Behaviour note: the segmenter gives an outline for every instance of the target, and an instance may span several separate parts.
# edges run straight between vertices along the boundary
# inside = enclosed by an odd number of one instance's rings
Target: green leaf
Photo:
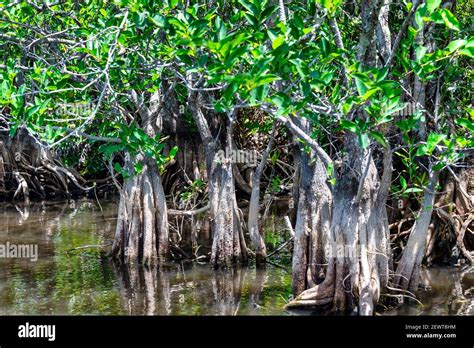
[[[41,104],[39,108],[39,113],[40,115],[44,114],[44,113],[47,109],[48,105],[51,100],[51,98],[47,98],[49,99],[44,100]]]
[[[446,135],[444,134],[430,133],[427,140],[427,145],[431,148],[435,146],[444,139],[446,138]]]
[[[414,187],[412,188],[411,188],[404,190],[404,193],[419,193],[423,192],[423,189]]]
[[[401,186],[403,191],[405,191],[405,190],[407,187],[407,183],[406,179],[402,176],[400,176],[399,179]]]
[[[274,81],[280,80],[280,77],[276,75],[270,74],[266,75],[264,75],[257,78],[255,82],[256,82],[256,87],[259,86],[263,85],[268,84]]]
[[[362,96],[364,95],[367,90],[367,87],[365,83],[359,77],[355,76],[354,79],[355,79],[356,87],[357,90],[359,95]]]
[[[41,105],[38,104],[33,106],[26,111],[26,116],[28,119],[32,118],[35,114],[39,112],[40,108]]]
[[[445,134],[430,133],[427,139],[426,144],[422,144],[418,149],[416,155],[419,156],[427,155],[431,155],[431,154],[439,143],[447,137]]]
[[[418,46],[415,50],[415,59],[417,62],[421,61],[421,60],[425,55],[427,51],[427,47],[423,46]]]
[[[142,129],[135,129],[133,132],[134,137],[140,141],[145,142],[148,138],[148,137],[144,132]]]
[[[239,3],[253,15],[253,16],[258,18],[259,16],[259,12],[260,12],[256,6],[255,5],[244,0],[239,0]]]
[[[218,40],[222,40],[226,37],[227,33],[227,29],[225,25],[219,17],[216,20],[216,24],[218,29],[217,34],[218,34],[217,36]]]
[[[0,86],[0,96],[4,98],[8,98],[11,93],[10,89],[10,85],[8,81],[6,80],[4,80]]]
[[[282,45],[285,40],[285,36],[283,35],[278,36],[274,41],[273,39],[272,46],[273,49],[277,49],[278,47]]]
[[[12,139],[16,134],[17,130],[19,126],[19,123],[16,122],[14,123],[10,126],[9,133],[9,135]]]
[[[352,109],[353,101],[346,101],[342,106],[342,110],[345,115],[349,114],[350,110]]]
[[[142,172],[143,168],[143,164],[140,160],[139,162],[137,162],[134,166],[135,173],[138,174]]]
[[[423,156],[428,153],[428,146],[425,144],[423,144],[419,146],[416,153],[416,156]]]
[[[467,111],[468,112],[472,119],[474,119],[474,108],[467,108],[466,112]]]
[[[435,164],[432,169],[434,171],[438,171],[442,170],[445,166],[445,163],[441,162],[440,162],[436,164]]]
[[[306,75],[303,69],[303,62],[302,60],[298,58],[299,59],[290,59],[289,62],[291,62],[295,67],[297,71],[302,78],[305,78],[306,76]]]
[[[455,120],[455,123],[463,127],[468,129],[472,132],[474,132],[474,121],[470,120],[466,118],[459,118]]]
[[[370,89],[361,97],[365,100],[367,100],[372,96],[378,91],[381,89],[378,88],[372,88]]]
[[[47,140],[52,140],[54,136],[54,131],[51,125],[48,124],[46,127],[46,136]]]
[[[386,110],[383,116],[387,116],[392,114],[403,110],[407,108],[408,103],[397,103],[393,105],[390,105]]]
[[[474,47],[467,47],[459,51],[459,54],[467,56],[471,58],[474,58]]]
[[[358,134],[358,141],[360,146],[364,149],[365,149],[370,145],[370,141],[369,137],[367,133],[360,133],[362,134]]]
[[[341,120],[340,124],[342,128],[350,131],[354,133],[356,133],[358,129],[358,128],[355,122],[347,120],[343,119],[345,120]]]
[[[113,168],[114,166],[115,171],[119,172],[117,173],[121,173],[123,172],[123,168],[122,167],[119,163],[115,162]]]
[[[171,159],[173,159],[176,155],[178,151],[178,147],[176,146],[175,146],[170,150],[168,158],[169,157]]]
[[[111,145],[109,144],[105,144],[107,145],[103,145],[100,147],[100,151],[106,156],[109,157],[113,154],[122,150],[123,150],[123,146],[119,144],[115,144]]]
[[[273,96],[271,100],[275,105],[276,106],[280,108],[284,108],[288,107],[291,103],[291,101],[289,97],[285,94],[280,92]]]
[[[376,75],[376,82],[379,83],[385,80],[388,75],[389,70],[388,67],[387,67],[379,70]]]
[[[450,53],[451,53],[459,49],[459,48],[464,46],[467,42],[468,41],[464,40],[458,39],[460,40],[455,40],[450,42],[446,48]]]
[[[430,17],[430,19],[437,23],[443,23],[449,28],[458,31],[460,30],[460,24],[458,20],[455,17],[448,9],[442,8],[433,13]]]
[[[222,101],[218,101],[214,103],[214,108],[216,112],[223,113],[229,110],[228,106]]]
[[[334,175],[334,164],[331,162],[330,162],[327,167],[327,171],[326,171],[328,176],[330,177]]]
[[[162,28],[166,27],[167,24],[166,19],[165,17],[159,14],[154,15],[156,16],[150,17],[151,22],[156,26]]]
[[[225,60],[224,65],[225,63],[226,68],[231,68],[237,59],[239,58],[248,51],[248,47],[246,46],[241,46],[231,50],[230,54],[228,56]]]
[[[318,0],[316,1],[324,7],[324,8],[328,10],[328,12],[332,14],[337,8],[339,6],[342,4],[343,0]]]
[[[384,147],[388,146],[387,145],[387,142],[383,134],[377,131],[372,131],[368,134],[380,144]]]
[[[447,9],[442,9],[444,10],[442,13],[442,17],[446,26],[451,29],[458,30],[460,30],[460,23],[452,13],[452,12]]]
[[[430,14],[431,13],[437,9],[440,5],[441,4],[441,0],[427,0],[426,3],[427,10]]]
[[[320,76],[319,80],[323,82],[325,85],[329,85],[329,84],[332,80],[334,76],[334,73],[330,72],[325,72]]]

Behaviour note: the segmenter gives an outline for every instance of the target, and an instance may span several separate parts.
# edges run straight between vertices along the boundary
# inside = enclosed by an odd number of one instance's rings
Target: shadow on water
[[[32,204],[29,208],[5,204],[0,207],[0,245],[8,243],[38,245],[38,259],[35,263],[27,259],[9,258],[0,258],[0,315],[30,314],[119,315],[272,315],[311,314],[306,311],[289,313],[283,309],[291,294],[291,275],[283,269],[268,266],[265,271],[245,268],[223,271],[216,271],[207,266],[194,263],[169,263],[158,270],[139,266],[118,266],[103,256],[109,246],[115,230],[117,206],[112,203],[102,203],[103,211],[92,202],[86,200],[73,202]],[[405,304],[385,314],[473,314],[474,271],[449,268],[432,268],[423,272],[423,281],[429,289],[418,294],[425,307]]]

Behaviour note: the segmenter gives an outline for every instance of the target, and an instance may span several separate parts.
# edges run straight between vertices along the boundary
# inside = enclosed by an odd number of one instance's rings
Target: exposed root
[[[458,260],[458,250],[466,260],[472,265],[474,260],[471,251],[469,231],[473,228],[474,215],[473,211],[474,191],[474,185],[470,185],[474,180],[474,169],[470,168],[462,170],[457,174],[452,171],[445,181],[444,186],[444,192],[439,198],[435,205],[435,214],[432,220],[432,232],[428,240],[428,244],[426,255],[428,263],[439,261],[445,263],[448,259],[453,264]]]
[[[14,199],[15,199],[20,195],[18,194],[22,192],[25,203],[25,204],[29,204],[29,192],[28,185],[25,179],[18,171],[13,171],[13,175],[15,179],[18,183],[18,187],[16,191],[15,190]]]
[[[232,169],[232,164],[227,159],[220,165],[216,165],[211,171],[209,187],[210,205],[210,213],[213,235],[213,243],[211,257],[211,264],[216,268],[229,268],[236,264],[246,264],[248,259],[246,243],[244,238],[242,226],[243,222],[242,215],[239,211],[236,200]]]
[[[155,265],[164,262],[169,256],[169,236],[167,212],[165,197],[158,169],[152,160],[139,157],[143,164],[142,172],[124,181],[124,187],[121,193],[115,239],[111,253],[117,259],[125,263],[141,263]]]
[[[325,182],[326,171],[316,171],[315,181],[306,188],[305,184],[308,174],[302,166],[297,223],[295,230],[295,247],[293,263],[293,289],[297,296],[285,308],[295,308],[312,306],[332,305],[334,310],[342,312],[353,311],[356,307],[359,315],[372,315],[382,290],[387,287],[391,265],[387,216],[384,203],[387,197],[391,180],[391,150],[386,150],[384,156],[384,171],[380,180],[370,152],[360,153],[352,158],[352,163],[345,169],[333,193],[325,204],[320,201],[321,187],[315,189],[317,181],[323,178],[320,184]],[[307,197],[317,196],[317,200],[313,201]],[[362,178],[354,172],[363,173]],[[313,225],[319,219],[321,224]],[[332,204],[333,208],[324,213]],[[306,211],[311,206],[314,210]],[[374,187],[379,188],[374,193]]]
[[[43,144],[29,134],[28,130],[24,128],[19,128],[15,136],[11,139],[6,132],[0,132],[0,198],[9,199],[22,199],[26,202],[34,198],[38,198],[42,199],[55,196],[59,193],[67,198],[71,196],[70,187],[70,183],[72,183],[81,190],[87,190],[91,189],[83,186],[84,180],[73,170],[66,168],[55,158],[55,154]]]

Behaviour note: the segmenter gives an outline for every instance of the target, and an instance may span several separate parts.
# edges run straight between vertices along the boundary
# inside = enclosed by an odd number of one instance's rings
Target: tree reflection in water
[[[170,282],[169,278],[166,274],[157,269],[153,269],[142,265],[115,265],[114,266],[119,282],[120,291],[124,304],[125,310],[128,315],[167,315],[171,314],[170,296]]]
[[[247,273],[247,269],[237,268],[238,269],[224,270],[226,271],[216,270],[211,277],[213,294],[215,303],[215,315],[237,315],[239,309],[241,296]]]
[[[120,293],[124,306],[125,313],[131,315],[226,315],[259,314],[259,309],[263,309],[265,300],[262,295],[267,278],[265,270],[256,270],[243,268],[226,270],[213,270],[208,267],[196,266],[170,265],[157,269],[151,269],[140,265],[132,266],[116,265],[114,267],[116,275],[119,280]]]

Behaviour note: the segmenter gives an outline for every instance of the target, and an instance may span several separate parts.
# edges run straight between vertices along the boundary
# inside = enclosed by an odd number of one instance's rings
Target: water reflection
[[[37,262],[21,259],[0,259],[0,315],[31,314],[75,314],[130,315],[288,315],[283,309],[291,294],[290,274],[282,269],[269,266],[265,271],[245,268],[223,271],[216,271],[205,265],[190,263],[170,263],[159,269],[152,269],[140,266],[122,266],[114,264],[104,257],[104,246],[109,244],[114,234],[117,206],[112,203],[102,203],[103,211],[91,201],[78,201],[50,204],[44,203],[32,204],[28,207],[9,205],[0,205],[0,243],[38,244],[39,258]],[[423,282],[431,288],[418,294],[424,308],[411,305],[404,305],[386,314],[474,314],[474,269],[433,268],[423,271]]]
[[[453,267],[433,267],[428,269],[422,269],[421,276],[421,283],[425,289],[418,292],[417,297],[423,305],[410,304],[406,304],[389,311],[384,314],[391,315],[474,315],[474,267],[465,267],[461,269]]]
[[[273,297],[272,283],[281,282],[283,278],[289,289],[288,276],[277,270],[267,271],[244,268],[222,271],[215,271],[206,266],[198,265],[185,265],[168,265],[159,270],[140,266],[125,267],[115,265],[115,271],[120,281],[120,291],[124,304],[126,313],[132,315],[240,315],[263,314],[286,314],[282,308],[285,302],[285,296]],[[268,271],[271,275],[267,277]],[[285,294],[284,290],[281,295]]]
[[[116,315],[236,315],[259,314],[287,314],[282,308],[289,297],[290,285],[290,275],[283,270],[270,268],[265,271],[250,269],[240,269],[225,271],[214,271],[208,266],[189,263],[171,263],[159,269],[151,269],[140,266],[122,266],[114,264],[105,258],[102,246],[109,244],[113,236],[115,227],[116,204],[104,202],[102,212],[94,202],[86,201],[60,202],[54,204],[38,203],[27,206],[1,205],[0,210],[0,243],[38,244],[39,254],[38,262],[16,259],[0,259],[0,315],[25,314],[93,314]]]
[[[129,315],[144,315],[171,314],[170,305],[170,283],[168,278],[163,273],[141,266],[118,266],[116,264],[114,268],[117,276],[120,280],[120,292],[121,296],[124,300],[125,313]]]
[[[223,271],[216,271],[212,277],[211,277],[214,300],[217,306],[217,315],[237,315],[240,303],[243,285],[248,271],[241,269],[235,269],[237,270]]]

